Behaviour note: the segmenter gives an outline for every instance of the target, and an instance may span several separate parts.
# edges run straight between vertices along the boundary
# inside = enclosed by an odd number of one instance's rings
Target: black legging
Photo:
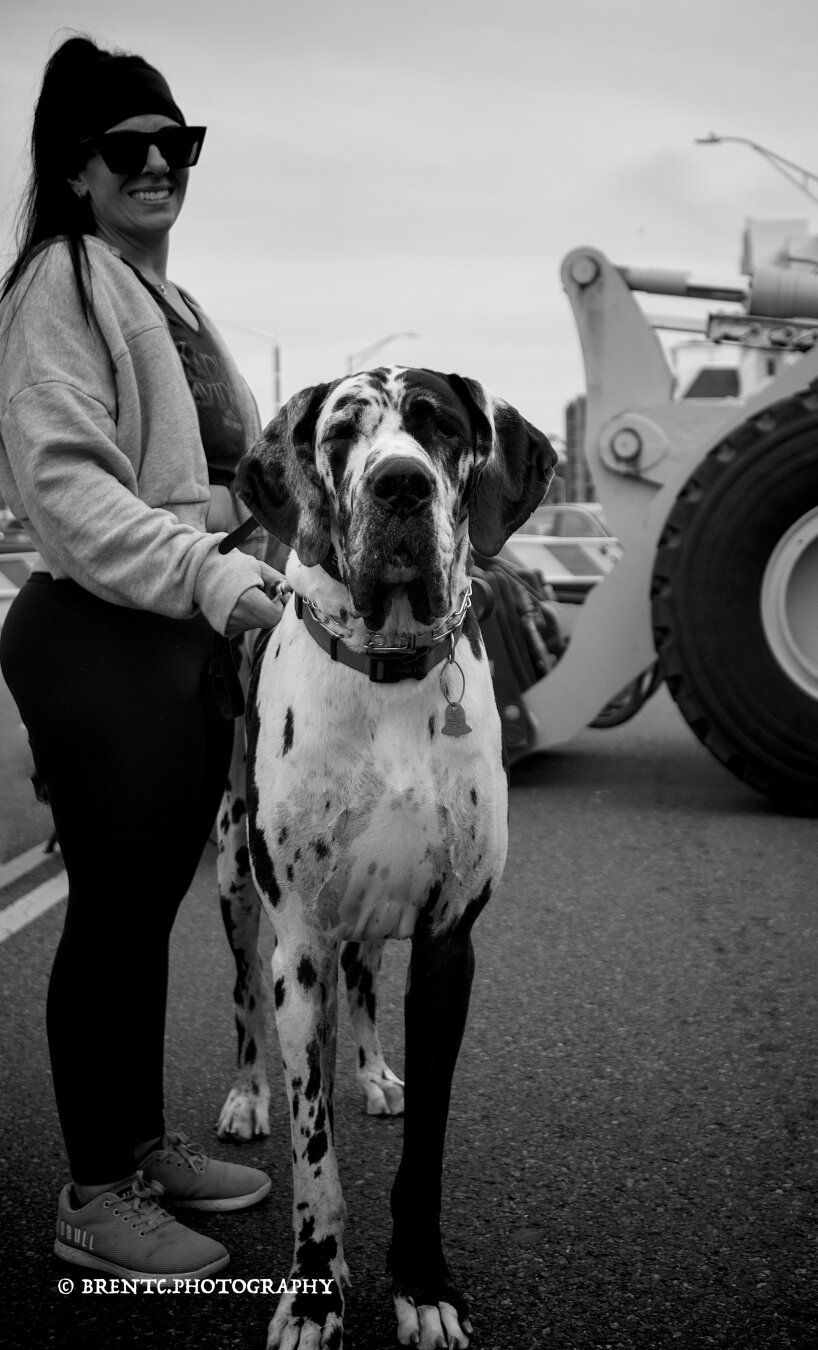
[[[191,882],[217,812],[232,747],[233,726],[216,708],[209,673],[213,632],[203,618],[181,621],[105,603],[74,583],[34,575],[15,598],[0,637],[0,664],[28,731],[39,776],[46,785],[69,881],[67,916],[53,966],[47,1003],[47,1027],[56,1098],[73,1179],[88,1185],[124,1178],[133,1172],[134,1145],[163,1133],[163,1054],[170,932],[179,906]]]

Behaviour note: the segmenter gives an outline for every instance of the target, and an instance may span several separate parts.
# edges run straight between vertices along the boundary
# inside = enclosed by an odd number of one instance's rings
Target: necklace
[[[160,292],[163,296],[167,296],[167,289],[166,285],[158,281],[154,283],[156,287]]]

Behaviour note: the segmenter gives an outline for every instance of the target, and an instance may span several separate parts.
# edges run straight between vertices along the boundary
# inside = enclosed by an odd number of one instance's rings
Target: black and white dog
[[[247,834],[253,878],[276,935],[273,970],[276,1019],[291,1106],[295,1244],[292,1279],[317,1283],[282,1295],[269,1329],[268,1350],[336,1350],[342,1344],[345,1212],[333,1142],[333,1101],[339,949],[357,1014],[360,1076],[372,1111],[400,1111],[401,1084],[383,1062],[368,998],[385,938],[412,940],[406,1000],[405,1117],[402,1158],[392,1192],[393,1232],[389,1255],[399,1343],[465,1350],[472,1330],[465,1301],[450,1280],[440,1233],[442,1163],[452,1078],[465,1025],[474,963],[470,929],[501,879],[507,848],[507,793],[499,718],[479,627],[470,606],[469,547],[492,556],[542,499],[557,459],[546,437],[472,379],[398,367],[375,370],[303,391],[288,402],[241,463],[236,489],[257,520],[292,549],[286,572],[294,597],[254,663],[247,708]],[[258,901],[249,881],[242,803],[234,800],[225,813],[220,878],[227,923],[242,948],[237,995],[258,1039]],[[266,1102],[255,1052],[223,1110],[221,1128],[241,1136],[266,1128]]]

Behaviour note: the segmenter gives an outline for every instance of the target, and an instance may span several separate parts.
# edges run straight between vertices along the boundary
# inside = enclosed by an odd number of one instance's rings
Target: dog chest
[[[500,730],[487,670],[470,671],[468,712],[483,734],[457,737],[441,735],[446,705],[435,676],[390,687],[373,686],[359,673],[328,666],[333,678],[323,681],[324,666],[314,665],[307,675],[303,663],[289,664],[284,648],[276,659],[268,650],[258,684],[251,768],[257,795],[256,819],[270,853],[283,907],[291,897],[323,927],[339,927],[344,938],[410,937],[420,912],[427,906],[446,927],[455,920],[488,879],[500,874],[506,847],[506,786],[501,764]]]

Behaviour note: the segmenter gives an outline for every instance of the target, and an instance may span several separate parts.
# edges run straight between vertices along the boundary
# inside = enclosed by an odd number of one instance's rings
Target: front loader
[[[610,527],[623,546],[623,557],[591,590],[571,626],[570,638],[546,673],[513,696],[505,660],[495,661],[495,683],[511,760],[564,743],[587,725],[606,725],[605,712],[626,694],[635,705],[656,682],[657,665],[685,719],[702,742],[729,770],[787,811],[818,814],[818,274],[818,257],[762,266],[728,286],[699,284],[686,273],[617,267],[599,250],[583,246],[565,257],[561,277],[576,319],[587,377],[585,457]],[[746,397],[677,397],[675,377],[653,324],[635,299],[636,291],[739,303],[743,308],[709,315],[709,338],[778,357],[767,366],[776,372]]]

